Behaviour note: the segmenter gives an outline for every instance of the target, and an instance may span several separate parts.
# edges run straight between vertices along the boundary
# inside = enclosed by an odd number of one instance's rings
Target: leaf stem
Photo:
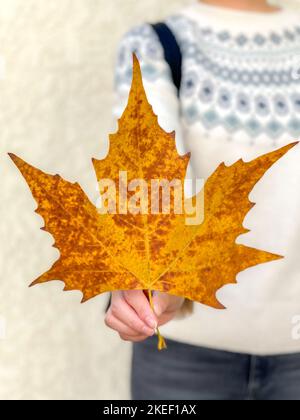
[[[161,334],[158,327],[156,329],[156,334],[158,338],[158,343],[157,348],[158,346],[158,350],[162,350],[167,348],[167,346],[164,338]],[[153,302],[153,294],[152,296],[153,291],[150,289],[149,288],[148,293],[150,306],[152,310],[154,313],[155,314]]]

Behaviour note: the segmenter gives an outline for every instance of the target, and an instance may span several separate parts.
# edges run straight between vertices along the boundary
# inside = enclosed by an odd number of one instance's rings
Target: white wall
[[[91,156],[100,157],[107,145],[107,135],[109,131],[112,94],[112,66],[117,43],[121,35],[132,25],[142,21],[155,21],[190,1],[186,0],[163,1],[159,0],[0,0],[0,398],[72,398],[116,399],[129,397],[128,384],[130,345],[123,343],[103,325],[104,297],[99,297],[83,305],[79,303],[81,298],[78,292],[62,293],[62,283],[55,282],[29,289],[28,284],[51,265],[58,258],[58,252],[51,247],[52,237],[38,229],[44,223],[34,212],[35,204],[25,183],[6,155],[8,151],[15,152],[33,164],[51,173],[59,173],[70,181],[78,180],[92,198],[95,194],[96,188],[90,160]]]

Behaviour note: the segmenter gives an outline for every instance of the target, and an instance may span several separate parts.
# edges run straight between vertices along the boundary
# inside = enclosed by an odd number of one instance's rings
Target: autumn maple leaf
[[[243,220],[253,205],[248,198],[250,192],[268,169],[298,143],[294,143],[249,162],[240,161],[229,167],[222,163],[207,181],[204,188],[204,221],[193,225],[186,223],[187,215],[185,211],[178,213],[174,212],[175,205],[173,200],[168,213],[153,213],[150,201],[146,202],[146,211],[138,213],[127,212],[128,208],[121,208],[120,191],[124,186],[119,174],[126,174],[127,184],[141,178],[147,185],[153,180],[179,180],[183,185],[190,156],[179,156],[176,149],[174,133],[166,133],[159,125],[145,94],[140,67],[137,59],[134,55],[133,78],[127,106],[119,122],[118,131],[110,136],[110,150],[105,160],[92,160],[98,181],[109,180],[115,185],[116,200],[112,203],[115,211],[109,211],[104,214],[92,204],[78,184],[73,184],[63,179],[58,175],[53,176],[40,171],[13,154],[9,154],[26,180],[38,205],[37,211],[45,221],[45,230],[52,234],[55,240],[54,246],[60,251],[60,258],[49,270],[31,284],[36,284],[56,280],[64,280],[66,290],[80,290],[83,294],[83,302],[103,292],[118,290],[149,290],[155,290],[181,296],[218,309],[225,308],[216,298],[216,293],[222,286],[235,282],[238,273],[252,266],[282,258],[278,255],[237,244],[236,238],[247,231],[243,226]],[[202,190],[193,200],[201,199]],[[163,204],[160,196],[159,207]],[[180,200],[186,204],[184,197]],[[174,191],[170,197],[174,199]]]

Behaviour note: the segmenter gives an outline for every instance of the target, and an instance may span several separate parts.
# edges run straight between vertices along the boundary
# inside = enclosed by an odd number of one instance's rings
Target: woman
[[[193,313],[179,319],[185,305],[183,299],[158,292],[154,297],[155,315],[142,291],[114,292],[105,323],[119,333],[122,339],[134,342],[132,393],[134,399],[214,399],[218,400],[251,399],[277,400],[282,399],[300,399],[300,343],[293,332],[293,321],[300,312],[300,266],[297,253],[300,243],[300,224],[298,214],[300,199],[299,187],[300,177],[299,159],[300,151],[298,146],[272,168],[254,190],[251,197],[258,205],[246,216],[245,225],[252,231],[238,239],[241,243],[287,256],[282,260],[247,270],[238,276],[239,285],[225,287],[218,292],[218,299],[228,310],[219,311],[194,303]],[[289,143],[300,136],[300,81],[298,69],[300,61],[300,16],[293,12],[272,6],[265,0],[202,0],[166,19],[166,23],[173,32],[182,52],[182,80],[179,98],[157,34],[148,23],[137,27],[124,36],[120,46],[116,75],[116,96],[115,117],[120,117],[125,106],[131,81],[132,50],[136,52],[141,63],[146,92],[162,127],[167,131],[176,130],[176,143],[179,153],[192,152],[190,169],[197,178],[207,178],[222,161],[231,164],[241,158],[248,160]],[[168,340],[168,351],[156,352],[153,334],[157,323],[163,325],[162,332]]]

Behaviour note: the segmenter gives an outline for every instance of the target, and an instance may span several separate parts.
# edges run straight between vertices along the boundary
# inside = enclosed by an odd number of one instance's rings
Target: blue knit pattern
[[[175,34],[183,54],[183,77],[180,92],[181,117],[186,125],[200,124],[207,133],[221,126],[230,137],[241,132],[247,133],[250,142],[262,134],[276,142],[285,133],[294,138],[300,138],[300,25],[271,32],[267,34],[255,34],[251,37],[246,33],[232,34],[228,30],[216,31],[212,28],[200,25],[183,15],[176,15],[168,18],[166,22]],[[134,28],[123,37],[119,50],[115,81],[117,90],[123,84],[131,85],[131,53],[136,52],[142,63],[143,77],[155,86],[155,82],[159,79],[171,80],[169,69],[164,62],[162,49],[157,37],[150,25],[144,24]]]

